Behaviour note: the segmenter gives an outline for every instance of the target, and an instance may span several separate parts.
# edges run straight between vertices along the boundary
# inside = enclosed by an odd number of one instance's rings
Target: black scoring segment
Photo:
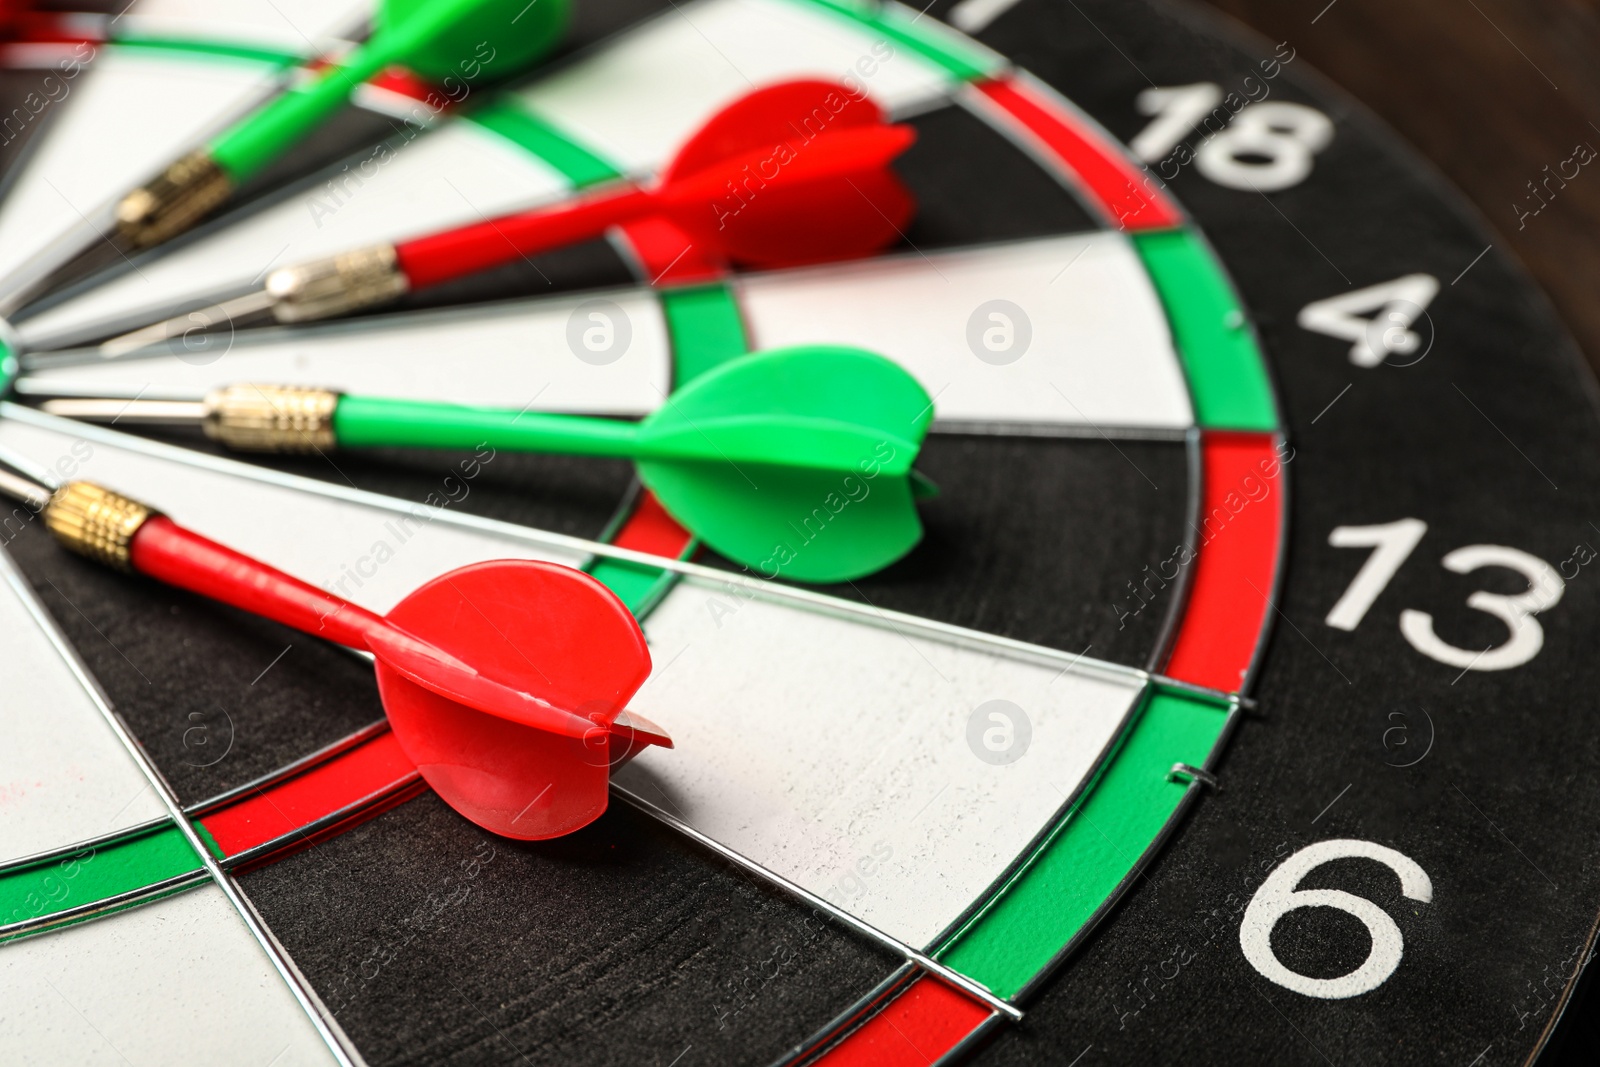
[[[949,105],[907,120],[917,131],[917,140],[894,166],[914,195],[918,210],[906,232],[903,250],[947,248],[1094,230],[1100,225],[1068,190],[1004,135],[964,108]]]
[[[904,559],[874,576],[824,589],[830,595],[1141,669],[1157,654],[1175,598],[1182,594],[1184,548],[1189,542],[1190,479],[1184,442],[934,434],[926,442],[916,466],[939,487],[939,495],[919,504],[925,539]],[[709,562],[737,570],[728,560],[708,555]],[[795,551],[805,548],[796,534]]]
[[[599,1064],[669,1063],[692,1046],[700,1063],[771,1063],[889,975],[898,961],[799,904],[714,861],[679,835],[617,800],[603,818],[571,836],[551,842],[521,843],[484,835],[429,793],[331,841],[243,877],[242,886],[371,1065],[580,1062]]]

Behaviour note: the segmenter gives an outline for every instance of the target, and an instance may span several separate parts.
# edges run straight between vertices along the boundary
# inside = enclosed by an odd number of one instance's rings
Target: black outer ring
[[[1297,60],[1285,66],[1269,97],[1318,107],[1336,121],[1336,135],[1303,185],[1268,196],[1220,188],[1184,167],[1171,188],[1221,255],[1263,337],[1297,455],[1283,611],[1255,686],[1264,716],[1243,723],[1219,766],[1225,791],[1200,805],[1166,852],[1074,962],[1042,986],[1023,1024],[994,1040],[977,1062],[1068,1061],[1089,1049],[1102,1062],[1298,1063],[1527,1062],[1545,1045],[1593,941],[1600,875],[1591,862],[1600,796],[1591,768],[1600,752],[1590,721],[1597,667],[1584,646],[1600,603],[1600,585],[1580,568],[1542,619],[1545,647],[1523,668],[1462,674],[1411,649],[1395,625],[1402,609],[1428,610],[1446,641],[1476,649],[1503,641],[1504,627],[1464,603],[1474,590],[1516,594],[1523,580],[1499,567],[1456,576],[1438,565],[1445,552],[1469,544],[1512,545],[1571,571],[1574,546],[1597,538],[1596,480],[1587,459],[1600,440],[1595,383],[1540,292],[1495,248],[1483,225],[1455,190],[1364,110]],[[976,36],[1086,109],[1125,144],[1149,121],[1132,106],[1140,89],[1208,80],[1232,89],[1276,48],[1209,14],[1158,2],[1024,0]],[[1339,1002],[1305,997],[1268,982],[1245,961],[1237,943],[1238,912],[1280,858],[1325,838],[1362,838],[1395,848],[1422,864],[1435,885],[1432,904],[1399,904],[1396,878],[1378,863],[1345,860],[1316,870],[1301,886],[1343,889],[1382,903],[1403,931],[1405,953],[1396,973],[1373,993]],[[1347,343],[1301,330],[1295,316],[1306,303],[1417,271],[1435,274],[1442,288],[1428,310],[1437,332],[1433,353],[1411,368],[1351,366]],[[1430,531],[1353,634],[1322,623],[1366,556],[1326,545],[1332,527],[1388,522],[1408,515],[1427,520]],[[1365,957],[1369,942],[1361,926],[1318,909],[1280,922],[1273,943],[1283,961],[1320,977],[1348,972]],[[1382,740],[1388,712],[1427,709],[1438,729],[1430,757],[1407,769],[1388,766]]]

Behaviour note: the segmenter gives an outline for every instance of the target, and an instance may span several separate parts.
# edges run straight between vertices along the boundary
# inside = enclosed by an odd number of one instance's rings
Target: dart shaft
[[[636,188],[609,191],[544,208],[501,217],[407,241],[396,246],[399,265],[413,289],[426,287],[601,235],[608,228],[647,213],[655,206],[652,194]]]
[[[210,146],[210,156],[235,184],[250,178],[342,106],[360,83],[377,71],[365,69],[372,65],[361,61],[367,57],[357,53],[356,64],[331,67],[308,85],[285,92],[268,104],[219,136]]]
[[[252,176],[343,105],[359,85],[391,65],[402,63],[453,23],[471,15],[479,0],[435,0],[392,27],[386,27],[367,44],[351,53],[343,63],[329,68],[308,86],[287,92],[231,128],[211,144],[211,155],[236,183]]]
[[[333,429],[341,447],[407,447],[469,449],[486,445],[496,449],[626,458],[635,452],[637,432],[635,424],[608,419],[500,409],[477,408],[409,400],[342,396],[333,415]]]
[[[371,647],[374,634],[386,625],[379,616],[184,528],[137,501],[86,482],[71,482],[52,493],[43,509],[46,525],[61,542],[77,553],[125,571],[134,571],[359,650]]]
[[[254,175],[344,105],[360,85],[390,66],[405,66],[424,78],[437,81],[463,75],[500,77],[536,60],[553,45],[567,17],[567,0],[543,0],[536,15],[523,19],[533,4],[517,6],[518,0],[379,0],[375,17],[377,28],[367,43],[302,87],[287,91],[205,145],[176,161],[155,178],[124,196],[114,210],[119,239],[130,248],[151,248],[183,232],[224,204],[240,182]],[[505,47],[489,46],[491,37]]]
[[[364,649],[374,643],[374,633],[385,625],[381,617],[178,525],[164,516],[156,515],[144,521],[130,543],[130,562],[135,570],[165,583],[173,585],[349,647]]]
[[[138,573],[310,634],[359,650],[368,651],[418,685],[491,714],[579,740],[609,726],[609,719],[600,720],[555,706],[540,697],[490,678],[430,642],[374,613],[185,528],[136,501],[88,482],[71,482],[51,494],[44,508],[45,522],[54,535],[71,550],[100,562]]]

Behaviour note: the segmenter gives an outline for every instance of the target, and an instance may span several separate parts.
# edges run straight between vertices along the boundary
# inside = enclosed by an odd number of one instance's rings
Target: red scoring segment
[[[679,558],[692,538],[691,534],[667,513],[655,496],[647,490],[641,490],[632,513],[612,541],[615,546],[634,551],[675,559]]]
[[[991,1009],[940,980],[924,975],[817,1060],[813,1067],[924,1067],[937,1061],[971,1033],[991,1015]]]
[[[232,857],[272,842],[283,840],[336,813],[348,810],[350,817],[324,829],[327,834],[337,833],[368,819],[415,794],[423,786],[414,764],[406,757],[392,731],[385,731],[287,778],[255,790],[197,819],[224,857]],[[310,834],[290,845],[298,848],[317,839]],[[271,859],[281,858],[285,853],[275,850]]]
[[[1122,229],[1137,231],[1171,228],[1183,224],[1182,212],[1150,171],[1134,164],[1099,128],[1046,88],[1028,79],[1010,77],[976,84],[977,91],[1030,134],[1037,146],[1050,154],[1076,178],[1082,190],[1098,207],[1107,220]]]
[[[1202,439],[1202,508],[1195,533],[1197,553],[1188,603],[1165,673],[1178,680],[1227,692],[1238,692],[1255,656],[1270,606],[1282,533],[1282,461],[1277,438],[1268,434],[1209,432]]]

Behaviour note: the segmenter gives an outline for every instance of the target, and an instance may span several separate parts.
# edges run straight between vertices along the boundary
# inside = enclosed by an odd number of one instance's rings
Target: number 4
[[[1412,355],[1421,345],[1421,339],[1411,327],[1420,318],[1425,317],[1427,308],[1439,291],[1438,279],[1426,273],[1416,273],[1306,305],[1299,314],[1297,322],[1304,329],[1353,343],[1348,357],[1355,365],[1366,368],[1379,366],[1391,355]]]

